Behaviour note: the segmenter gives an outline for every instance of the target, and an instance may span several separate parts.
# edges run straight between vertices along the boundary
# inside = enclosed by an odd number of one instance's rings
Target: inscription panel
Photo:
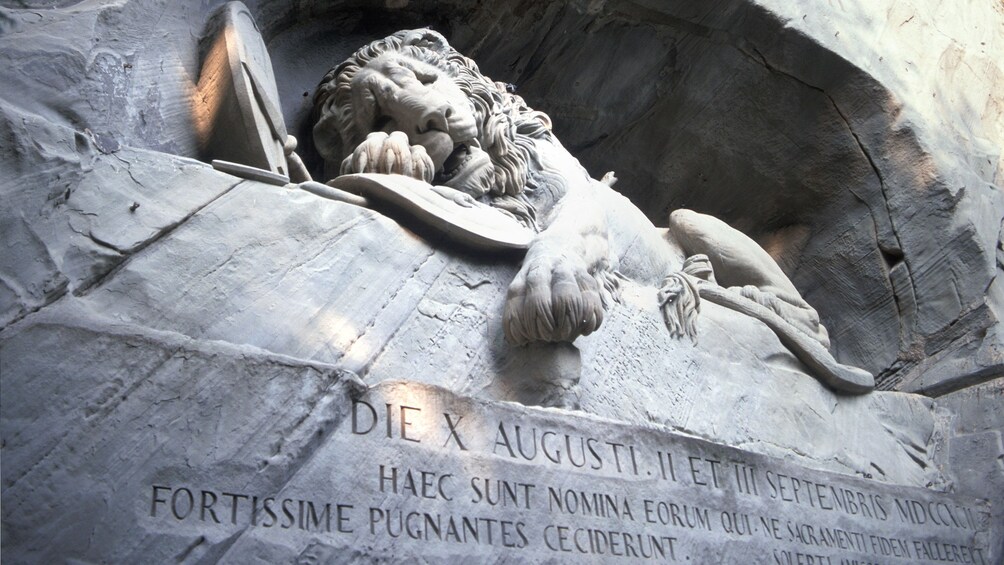
[[[204,478],[197,481],[152,481],[141,494],[142,521],[148,529],[168,529],[181,534],[231,529],[235,538],[230,556],[259,553],[264,546],[274,555],[296,555],[302,563],[335,559],[346,550],[373,557],[485,558],[490,555],[501,561],[646,560],[687,563],[748,562],[790,564],[990,563],[987,548],[988,511],[985,502],[808,469],[772,458],[657,429],[622,424],[573,413],[473,400],[433,387],[412,383],[383,383],[354,399],[314,454],[277,492],[255,492],[221,487]]]

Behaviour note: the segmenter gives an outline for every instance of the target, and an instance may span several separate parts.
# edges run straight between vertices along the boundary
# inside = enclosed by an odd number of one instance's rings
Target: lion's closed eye
[[[439,76],[435,73],[421,70],[416,70],[415,73],[416,78],[424,85],[430,85],[436,82]]]
[[[396,126],[393,118],[384,113],[379,102],[379,97],[368,87],[365,91],[363,98],[366,104],[364,111],[371,116],[372,131],[383,131],[389,134]]]
[[[414,61],[404,60],[400,61],[401,66],[411,71],[419,82],[424,85],[430,85],[436,82],[439,77],[439,73],[433,68]]]

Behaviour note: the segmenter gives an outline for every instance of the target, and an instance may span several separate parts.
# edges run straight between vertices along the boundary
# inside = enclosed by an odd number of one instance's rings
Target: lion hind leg
[[[830,345],[827,330],[820,323],[818,313],[807,303],[771,256],[752,239],[717,218],[682,209],[673,212],[670,217],[670,231],[688,256],[705,256],[719,284],[773,311],[810,337],[817,340],[826,348]]]
[[[715,217],[680,208],[670,215],[670,231],[683,249],[686,256],[702,254],[708,257],[720,285],[726,287],[752,285],[796,306],[807,306],[797,290],[771,256],[752,239]]]

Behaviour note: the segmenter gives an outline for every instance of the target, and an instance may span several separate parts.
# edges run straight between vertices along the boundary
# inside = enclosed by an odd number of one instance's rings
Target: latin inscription
[[[453,547],[485,547],[570,560],[585,557],[696,563],[736,559],[779,564],[859,565],[885,563],[989,563],[984,547],[987,516],[979,502],[809,470],[758,455],[664,432],[593,420],[565,413],[558,416],[507,406],[490,409],[421,384],[392,384],[350,401],[352,406],[325,448],[289,483],[301,485],[276,492],[227,491],[210,485],[155,483],[145,495],[149,519],[189,527],[231,527],[314,536],[333,546],[359,545],[393,548],[412,542],[418,555],[427,543]]]

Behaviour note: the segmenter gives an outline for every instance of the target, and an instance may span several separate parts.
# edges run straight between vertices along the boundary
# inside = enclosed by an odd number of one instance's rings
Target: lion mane
[[[480,146],[489,155],[494,168],[494,180],[489,192],[492,204],[511,211],[533,224],[532,216],[526,219],[527,207],[532,209],[524,194],[536,188],[538,176],[531,169],[534,139],[551,139],[551,122],[548,116],[527,106],[523,99],[509,90],[506,84],[492,81],[481,73],[476,63],[451,47],[442,35],[430,29],[402,31],[364,46],[342,63],[328,72],[319,84],[314,99],[315,124],[313,133],[318,153],[328,162],[339,162],[365,139],[370,130],[365,125],[373,123],[373,108],[355,108],[352,103],[351,88],[352,79],[367,63],[387,53],[400,53],[434,66],[452,79],[473,104]]]

